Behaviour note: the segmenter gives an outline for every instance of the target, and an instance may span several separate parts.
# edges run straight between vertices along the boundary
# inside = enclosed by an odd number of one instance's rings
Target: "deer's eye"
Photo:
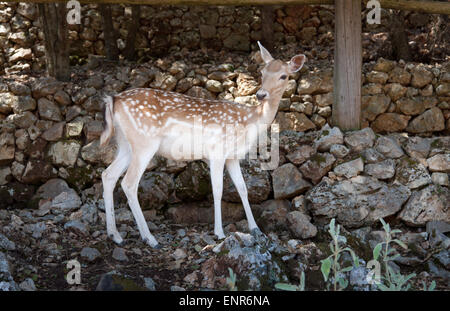
[[[287,77],[287,75],[283,75],[279,78],[282,80],[285,80]]]

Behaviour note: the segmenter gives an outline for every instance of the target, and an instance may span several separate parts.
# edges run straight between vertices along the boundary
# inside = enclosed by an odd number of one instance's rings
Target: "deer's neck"
[[[281,101],[282,95],[283,94],[273,94],[270,98],[270,99],[263,102],[263,103],[258,106],[256,106],[256,110],[258,118],[258,123],[267,125],[266,126],[266,127],[270,126],[274,119],[278,110],[280,99]]]

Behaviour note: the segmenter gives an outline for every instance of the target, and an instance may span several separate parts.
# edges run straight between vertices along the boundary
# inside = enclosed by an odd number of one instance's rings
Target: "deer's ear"
[[[258,43],[260,50],[261,56],[263,60],[266,64],[273,60],[273,57],[271,55],[263,45],[258,41],[257,43]]]
[[[293,73],[299,71],[303,66],[306,60],[306,56],[302,54],[300,54],[293,57],[292,58],[289,62],[288,65],[288,67],[291,73]]]

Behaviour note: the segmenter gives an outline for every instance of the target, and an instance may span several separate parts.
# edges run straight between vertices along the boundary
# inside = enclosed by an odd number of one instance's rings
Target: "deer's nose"
[[[260,89],[256,94],[256,96],[258,100],[262,100],[267,97],[267,92],[263,90]]]

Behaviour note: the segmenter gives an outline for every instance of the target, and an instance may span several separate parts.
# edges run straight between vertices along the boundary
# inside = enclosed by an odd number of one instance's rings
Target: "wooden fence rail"
[[[156,5],[200,5],[223,6],[234,6],[257,5],[319,5],[323,4],[330,5],[334,5],[334,0],[80,0],[81,3],[118,4],[118,3],[127,4]],[[393,9],[406,10],[434,14],[445,14],[450,15],[450,2],[446,1],[439,1],[397,0],[379,0],[382,9]],[[24,0],[16,1],[6,0],[6,2],[26,2],[43,3],[66,2],[69,0]],[[368,0],[363,0],[364,7]],[[340,1],[349,1],[347,0],[337,0]]]

